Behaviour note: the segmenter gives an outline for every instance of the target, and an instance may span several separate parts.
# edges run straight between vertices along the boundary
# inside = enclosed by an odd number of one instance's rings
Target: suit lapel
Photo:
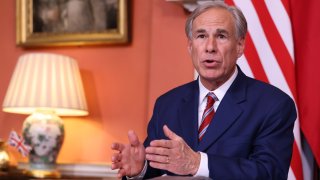
[[[182,104],[179,110],[179,120],[180,126],[182,130],[182,137],[187,143],[191,148],[195,150],[197,146],[197,139],[198,135],[197,131],[198,123],[198,106],[199,92],[198,81],[194,81],[194,83],[192,83],[192,88],[190,92],[186,94],[182,100]]]
[[[238,76],[230,87],[220,104],[202,140],[199,144],[199,151],[204,151],[210,146],[218,140],[223,134],[237,119],[241,114],[243,110],[241,108],[239,104],[245,100],[246,89],[246,85],[245,80],[246,76],[241,72],[240,68],[238,68]]]

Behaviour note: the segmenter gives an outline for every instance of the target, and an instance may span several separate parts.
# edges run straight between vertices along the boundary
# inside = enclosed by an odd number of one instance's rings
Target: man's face
[[[200,76],[201,81],[204,86],[210,90],[214,90],[227,81],[234,71],[236,67],[236,60],[243,54],[244,46],[244,40],[236,38],[236,33],[234,19],[230,13],[226,10],[221,8],[214,8],[206,11],[194,19],[192,26],[192,38],[189,40],[188,47],[194,66]]]

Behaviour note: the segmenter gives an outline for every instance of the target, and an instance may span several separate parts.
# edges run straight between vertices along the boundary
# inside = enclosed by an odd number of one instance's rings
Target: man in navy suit
[[[117,151],[112,157],[112,169],[119,169],[118,177],[126,176],[136,179],[149,178],[165,175],[200,176],[215,179],[287,179],[290,163],[294,138],[293,133],[294,122],[296,118],[296,111],[294,102],[289,96],[275,87],[246,76],[236,64],[237,59],[243,54],[247,29],[247,24],[245,18],[239,9],[227,5],[219,1],[202,4],[188,17],[186,24],[186,32],[188,39],[188,48],[193,64],[200,76],[197,80],[176,88],[166,93],[157,99],[152,117],[148,126],[148,135],[143,145],[133,131],[128,131],[129,144],[114,143],[111,148]],[[214,115],[201,140],[198,133],[207,102],[209,92],[213,93],[215,101],[213,105]]]

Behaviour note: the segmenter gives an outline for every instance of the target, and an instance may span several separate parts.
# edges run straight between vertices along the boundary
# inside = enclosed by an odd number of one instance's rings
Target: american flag
[[[25,157],[27,157],[28,156],[30,151],[31,151],[31,147],[25,144],[25,142],[23,138],[22,137],[20,138],[18,134],[14,131],[11,131],[9,136],[8,143],[9,145],[14,147]]]
[[[238,60],[238,64],[245,73],[247,75],[271,84],[279,88],[293,98],[296,103],[297,97],[296,93],[295,70],[295,64],[293,38],[290,17],[290,9],[288,0],[226,0],[225,2],[231,5],[235,5],[242,10],[248,22],[248,33],[246,39],[246,48],[243,56]],[[293,180],[295,179],[302,180],[303,178],[302,159],[304,155],[301,148],[300,129],[299,119],[295,120],[294,135],[295,139],[293,149],[293,155],[288,175],[288,179]]]

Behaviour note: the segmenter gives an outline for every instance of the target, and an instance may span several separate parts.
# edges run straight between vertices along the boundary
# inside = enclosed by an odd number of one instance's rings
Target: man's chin
[[[214,82],[219,81],[220,78],[221,80],[221,75],[219,74],[215,71],[216,72],[208,72],[201,74],[200,73],[200,78],[205,80],[207,81]]]

